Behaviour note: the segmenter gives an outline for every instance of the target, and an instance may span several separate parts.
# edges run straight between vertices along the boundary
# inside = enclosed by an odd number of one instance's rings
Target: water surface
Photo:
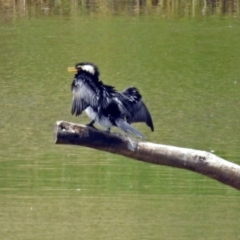
[[[0,6],[5,14],[1,19],[0,30],[1,91],[0,148],[0,197],[1,209],[0,220],[3,239],[189,239],[239,239],[239,192],[218,182],[192,172],[148,164],[106,153],[80,147],[54,145],[53,134],[53,126],[58,119],[88,124],[89,119],[84,115],[78,118],[70,116],[71,97],[70,84],[73,76],[66,71],[67,67],[71,66],[80,61],[92,61],[98,65],[104,82],[122,90],[131,85],[139,88],[154,120],[155,132],[153,133],[143,124],[135,124],[136,128],[143,132],[151,142],[211,151],[221,157],[239,164],[240,98],[240,79],[239,58],[240,21],[236,10],[220,13],[217,8],[212,11],[203,14],[201,5],[197,8],[186,13],[186,6],[182,3],[176,10],[166,11],[172,9],[151,6],[117,5],[111,8],[102,5],[92,6],[70,5],[61,1],[62,5],[50,6],[20,6]]]

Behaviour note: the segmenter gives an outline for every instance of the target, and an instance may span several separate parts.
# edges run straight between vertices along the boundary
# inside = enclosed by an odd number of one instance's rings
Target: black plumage
[[[92,126],[96,122],[100,125],[109,130],[113,126],[119,127],[123,131],[140,137],[144,137],[142,133],[141,133],[130,124],[134,122],[145,122],[154,132],[154,128],[151,116],[146,106],[142,100],[142,97],[137,88],[131,87],[122,92],[116,91],[114,87],[105,84],[99,80],[99,71],[96,65],[89,63],[77,63],[74,68],[69,68],[69,71],[73,71],[77,72],[71,85],[71,89],[73,93],[72,107],[71,114],[78,116],[85,110],[87,114],[92,120],[88,125]]]

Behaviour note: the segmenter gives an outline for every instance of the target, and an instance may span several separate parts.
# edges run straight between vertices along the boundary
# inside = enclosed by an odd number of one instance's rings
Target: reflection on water
[[[232,15],[239,15],[239,0],[208,0],[198,1],[170,0],[147,0],[143,1],[139,0],[131,1],[121,1],[117,0],[113,1],[88,0],[82,1],[73,0],[69,1],[60,0],[46,1],[41,0],[37,1],[8,1],[10,0],[4,1],[0,2],[1,14],[1,20],[13,19],[17,17],[29,17],[39,15],[61,15],[65,16],[82,15],[117,15],[121,14],[136,15],[159,15],[164,18],[205,16],[214,14],[221,15],[229,14]]]
[[[213,152],[222,157],[240,164],[240,113],[239,109],[240,75],[240,50],[239,46],[240,32],[237,1],[217,1],[211,2],[189,1],[82,1],[9,1],[1,0],[0,46],[0,97],[0,207],[0,235],[2,239],[163,239],[169,240],[174,239],[186,240],[199,239],[239,239],[239,222],[240,216],[239,191],[192,172],[139,162],[115,155],[80,147],[54,145],[53,134],[53,125],[58,119],[82,123],[90,122],[84,114],[78,118],[70,115],[71,97],[70,86],[73,76],[66,71],[69,66],[81,61],[92,61],[98,65],[101,72],[101,79],[107,84],[113,85],[120,91],[131,85],[139,88],[153,118],[155,129],[153,133],[143,124],[134,125],[152,142],[199,149]]]

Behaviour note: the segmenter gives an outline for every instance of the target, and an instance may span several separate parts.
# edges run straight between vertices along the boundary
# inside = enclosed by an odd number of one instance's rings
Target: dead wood
[[[88,126],[62,121],[57,121],[55,127],[55,144],[62,144],[79,145],[125,156],[134,159],[149,163],[173,167],[190,170],[204,175],[219,181],[232,187],[240,190],[240,166],[225,160],[211,153],[204,151],[178,147],[165,145],[142,141],[115,133],[109,133],[105,131],[100,131]]]

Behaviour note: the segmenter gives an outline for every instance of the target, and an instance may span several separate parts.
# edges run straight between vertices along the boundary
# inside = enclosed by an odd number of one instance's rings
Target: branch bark
[[[211,153],[204,151],[157,144],[141,141],[115,133],[109,133],[105,131],[101,131],[88,126],[62,121],[57,121],[55,127],[55,144],[67,144],[84,146],[121,155],[145,162],[190,170],[209,177],[239,190],[240,190],[240,166],[225,160]]]

